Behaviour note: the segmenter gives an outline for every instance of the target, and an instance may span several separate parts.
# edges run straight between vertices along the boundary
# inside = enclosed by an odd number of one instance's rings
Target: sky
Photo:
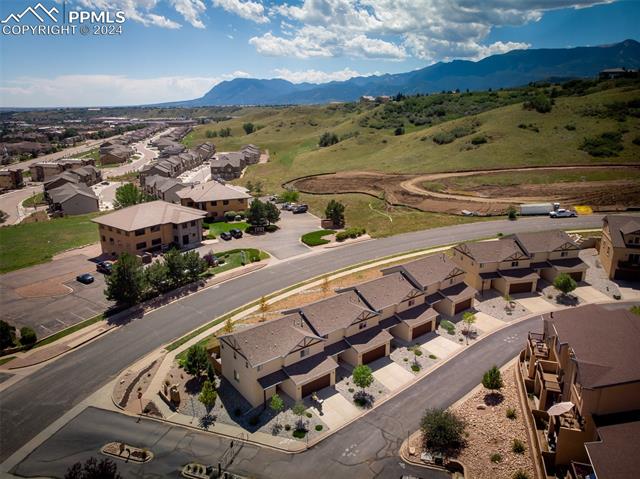
[[[0,0],[0,18],[3,22],[0,46],[0,107],[106,106],[144,104],[198,98],[221,81],[238,77],[283,78],[293,82],[345,80],[353,76],[410,71],[438,62],[456,59],[475,60],[516,49],[541,48],[562,48],[613,43],[629,38],[639,39],[640,1],[582,0],[156,0],[40,0],[39,16],[55,7],[58,23],[46,18],[41,22],[29,12],[19,19],[7,17],[38,5],[38,0]],[[124,12],[124,23],[106,23],[104,17],[89,23],[68,22],[69,13],[109,13],[112,19],[117,11]],[[42,26],[51,28],[63,25],[77,27],[74,34],[31,33],[16,34],[16,29]],[[81,34],[78,29],[86,25],[89,34]]]

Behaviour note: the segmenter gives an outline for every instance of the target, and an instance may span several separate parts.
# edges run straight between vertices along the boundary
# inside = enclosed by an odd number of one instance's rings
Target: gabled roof
[[[624,423],[599,427],[597,430],[600,440],[584,443],[592,466],[599,479],[620,479],[637,477],[640,470],[640,448],[637,441],[640,436],[640,421],[633,421]]]
[[[518,245],[514,239],[510,238],[505,238],[495,241],[490,241],[463,243],[453,248],[470,257],[479,263],[483,263],[500,262],[509,260],[526,259],[527,256]]]
[[[555,331],[560,343],[566,343],[573,350],[578,368],[577,381],[585,388],[595,388],[640,381],[640,316],[623,309],[609,310],[597,305],[588,305],[582,307],[558,311],[545,315],[545,319]]]
[[[54,203],[63,203],[76,196],[82,196],[87,197],[98,202],[98,198],[90,188],[83,184],[66,183],[59,187],[51,190],[47,193],[53,202]]]
[[[450,258],[444,254],[437,254],[382,270],[382,274],[386,275],[397,271],[401,271],[417,286],[424,289],[433,284],[441,282],[449,278],[460,275],[465,273]]]
[[[217,181],[210,181],[196,185],[193,185],[184,189],[176,194],[181,198],[190,199],[195,202],[216,201],[234,199],[248,199],[252,197],[246,193],[222,184]]]
[[[366,282],[346,289],[355,289],[366,302],[378,312],[385,308],[399,303],[408,298],[419,295],[421,292],[413,286],[409,280],[400,272],[396,272],[371,281]]]
[[[97,223],[127,231],[134,231],[138,229],[165,224],[178,224],[201,219],[206,216],[206,212],[191,208],[159,200],[135,205],[92,219],[92,221]]]
[[[609,225],[609,230],[612,242],[614,247],[624,248],[625,246],[623,235],[630,234],[637,231],[640,231],[640,216],[634,215],[608,215],[603,218],[604,223]]]
[[[523,233],[518,233],[512,236],[518,244],[526,253],[531,254],[542,252],[548,252],[560,250],[579,249],[579,247],[566,232],[559,230],[553,230],[551,231],[542,231]]]
[[[305,340],[324,340],[315,334],[299,314],[291,314],[286,316],[263,323],[229,334],[220,336],[220,339],[235,348],[244,355],[248,362],[254,367],[274,359],[285,357],[299,345],[303,345]]]
[[[323,300],[312,303],[300,308],[301,313],[317,333],[321,336],[328,334],[334,331],[346,328],[360,319],[379,314],[370,309],[358,295],[356,292],[351,290]]]

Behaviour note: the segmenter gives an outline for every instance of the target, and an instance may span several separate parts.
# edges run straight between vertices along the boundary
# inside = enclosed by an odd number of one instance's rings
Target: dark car
[[[237,239],[242,238],[243,234],[243,233],[241,230],[237,229],[233,229],[228,232],[232,235],[232,237]]]
[[[76,278],[77,281],[83,284],[89,284],[94,282],[94,278],[91,274],[87,273],[79,275]]]
[[[232,237],[231,233],[227,232],[223,232],[220,234],[220,238],[226,241],[228,241],[232,239]]]
[[[106,261],[102,261],[97,263],[96,268],[97,271],[100,272],[104,274],[111,274],[113,266],[112,262]]]
[[[308,210],[308,205],[304,204],[303,204],[296,206],[293,210],[293,214],[297,214],[306,213]]]

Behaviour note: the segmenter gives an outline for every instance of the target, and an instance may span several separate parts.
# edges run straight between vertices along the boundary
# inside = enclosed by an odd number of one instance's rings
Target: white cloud
[[[219,7],[244,19],[259,23],[268,23],[270,19],[266,16],[264,7],[260,1],[244,0],[212,0],[214,7]]]
[[[250,76],[248,72],[237,71],[229,74],[212,77],[194,77],[172,76],[146,79],[112,75],[65,75],[52,78],[41,78],[25,77],[0,83],[0,99],[2,107],[108,106],[145,104],[193,99],[201,96],[219,82],[233,78]]]
[[[274,72],[277,78],[285,79],[294,83],[301,83],[305,82],[316,83],[324,83],[332,81],[342,81],[359,76],[368,76],[375,73],[360,73],[349,68],[345,68],[342,70],[331,72],[325,72],[312,69],[300,71],[293,71],[286,69],[275,69]]]
[[[205,27],[204,23],[199,18],[200,15],[206,11],[206,6],[202,0],[170,0],[172,5],[185,19],[188,22],[195,28],[204,29]]]
[[[89,9],[113,11],[123,11],[127,20],[135,21],[147,26],[156,26],[171,29],[177,29],[182,26],[178,23],[165,17],[152,12],[158,4],[158,0],[76,0],[81,7]]]

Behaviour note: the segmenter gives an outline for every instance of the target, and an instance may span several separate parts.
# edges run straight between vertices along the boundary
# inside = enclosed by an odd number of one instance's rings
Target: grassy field
[[[224,232],[227,232],[233,229],[238,229],[244,232],[249,226],[249,224],[245,222],[235,222],[229,223],[222,221],[217,221],[219,222],[205,223],[202,225],[209,230],[208,237],[212,239],[216,238],[219,235]]]
[[[33,207],[44,204],[46,204],[46,202],[44,198],[44,193],[40,192],[26,199],[22,202],[22,206],[26,208]]]
[[[247,249],[236,249],[214,254],[219,258],[225,258],[225,263],[209,270],[215,274],[218,274],[238,267],[251,262],[251,258],[258,257],[262,260],[268,259],[269,255],[261,250],[251,248]]]
[[[44,222],[19,224],[0,228],[0,273],[4,273],[25,267],[49,261],[56,254],[69,249],[97,242],[99,238],[97,225],[89,220],[99,214],[93,213],[88,215],[82,215],[56,219]]]
[[[335,230],[319,230],[311,232],[305,234],[301,237],[301,241],[305,244],[312,247],[321,245],[329,243],[329,240],[322,238],[325,236],[335,233]]]

